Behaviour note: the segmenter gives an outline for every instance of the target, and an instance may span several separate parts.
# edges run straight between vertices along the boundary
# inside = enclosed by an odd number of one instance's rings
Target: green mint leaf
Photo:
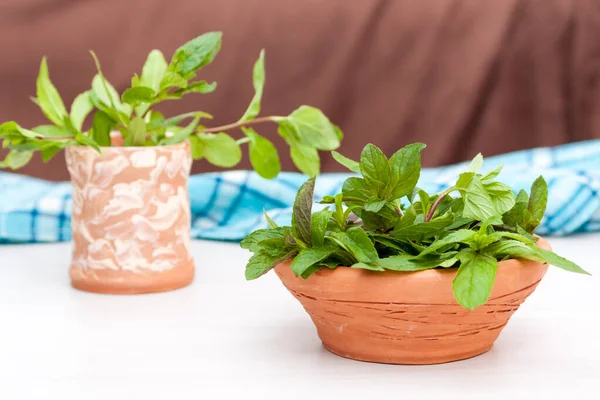
[[[279,228],[278,227],[278,226],[271,218],[267,213],[266,210],[263,210],[263,214],[267,222],[267,223],[271,229]]]
[[[64,126],[65,120],[68,116],[68,114],[61,97],[56,88],[51,81],[49,75],[46,58],[43,57],[40,67],[39,74],[37,80],[37,100],[39,105],[43,112],[50,121],[59,126]]]
[[[458,254],[461,263],[456,276],[453,281],[452,286],[455,298],[459,304],[466,308],[471,310],[485,303],[490,296],[496,275],[498,264],[496,259],[486,254],[478,253],[470,249],[465,249]]]
[[[548,189],[547,184],[543,177],[539,176],[532,184],[530,196],[528,204],[528,209],[532,216],[533,220],[537,222],[536,227],[542,219],[544,215],[546,209],[548,197]]]
[[[122,99],[123,103],[126,103],[134,106],[138,105],[142,103],[150,103],[154,100],[155,92],[152,88],[143,86],[138,86],[127,89],[123,94]]]
[[[435,268],[449,263],[453,264],[457,261],[452,255],[456,253],[451,253],[438,256],[429,256],[416,259],[412,255],[403,254],[389,257],[378,260],[376,264],[387,270],[410,272]]]
[[[483,157],[481,153],[478,153],[471,162],[468,168],[468,171],[474,173],[478,172],[481,167],[482,167],[483,163]]]
[[[419,198],[422,212],[423,215],[427,215],[429,211],[431,204],[429,195],[424,191],[420,190],[418,193]]]
[[[295,275],[299,276],[303,275],[306,270],[311,267],[318,264],[338,250],[338,247],[333,245],[329,245],[327,246],[322,246],[302,249],[294,259],[291,264],[291,268]]]
[[[389,165],[391,169],[391,176],[387,192],[389,199],[397,199],[409,195],[416,186],[420,176],[421,166],[420,152],[427,146],[422,143],[415,143],[406,146],[395,153],[389,160]]]
[[[372,198],[365,203],[364,208],[367,211],[376,213],[378,212],[387,204],[386,200],[381,200],[376,198]]]
[[[167,71],[160,84],[160,91],[166,91],[172,88],[183,88],[181,89],[187,88],[188,84],[188,80],[183,77],[177,73],[171,71]]]
[[[216,82],[208,83],[207,81],[201,80],[203,81],[198,81],[190,83],[185,89],[183,89],[186,93],[190,92],[199,93],[205,94],[214,92],[216,90],[217,84]]]
[[[67,138],[72,136],[72,132],[67,128],[54,125],[41,125],[33,128],[29,131],[19,127],[20,132],[25,136],[34,138],[34,136],[40,138],[40,137],[47,138]],[[23,133],[28,132],[25,134]]]
[[[391,169],[388,160],[385,155],[376,145],[368,144],[362,151],[360,159],[360,169],[366,184],[371,190],[375,196],[382,198],[386,198],[386,191],[391,178]]]
[[[423,256],[435,252],[440,249],[450,244],[461,243],[468,243],[477,233],[471,230],[462,229],[453,232],[441,239],[436,240],[423,251],[421,252],[419,256]]]
[[[279,255],[275,256],[262,252],[255,253],[250,259],[246,265],[245,276],[247,280],[253,280],[265,274],[279,264],[294,257],[297,251],[291,251],[287,253],[282,253]]]
[[[277,227],[279,228],[267,229],[260,229],[253,232],[246,236],[240,243],[240,247],[248,250],[252,252],[256,252],[260,251],[260,243],[264,241],[273,239],[277,239],[281,240],[281,247],[284,247],[284,242],[285,234],[289,231],[289,227]]]
[[[122,104],[118,93],[114,87],[107,81],[101,73],[99,73],[92,79],[92,92],[96,97],[104,106],[112,108],[115,112],[130,115],[132,110],[131,106],[127,104]]]
[[[547,263],[567,271],[572,272],[589,275],[592,275],[586,271],[573,262],[570,261],[550,251],[541,248],[537,248],[538,253],[541,258]]]
[[[503,165],[500,165],[493,170],[489,172],[481,177],[481,180],[485,182],[493,179],[497,177],[503,168]]]
[[[447,226],[448,226],[454,221],[454,217],[450,214],[449,214],[433,219],[428,222],[421,222],[406,226],[406,224],[401,221],[404,219],[400,219],[400,223],[395,227],[391,234],[394,237],[399,239],[414,240],[421,240],[436,236],[444,232]]]
[[[213,61],[220,49],[222,36],[222,32],[208,32],[197,37],[187,42],[176,50],[172,58],[169,70],[177,73],[184,77],[188,77],[201,68]]]
[[[116,125],[116,122],[112,118],[102,111],[96,111],[93,118],[91,135],[93,139],[97,142],[99,146],[111,146],[111,141],[110,134]]]
[[[374,271],[384,271],[386,270],[382,267],[374,263],[358,262],[359,263],[355,263],[350,267],[353,268],[364,269]]]
[[[317,264],[319,265],[314,265],[306,269],[300,276],[301,278],[306,279],[308,278],[313,274],[323,268],[323,265],[321,264]]]
[[[493,216],[498,214],[495,207],[494,202],[483,185],[479,177],[475,176],[472,176],[466,189],[459,189],[464,202],[463,217],[468,218],[473,218],[477,220],[483,221]]]
[[[141,76],[138,81],[139,81],[138,85],[131,85],[134,86],[144,86],[150,88],[155,92],[159,92],[161,89],[161,83],[166,73],[168,65],[163,53],[159,50],[152,50],[148,55],[143,67]]]
[[[238,164],[242,158],[241,148],[235,139],[225,133],[209,134],[200,133],[196,136],[202,141],[204,146],[203,155],[211,164],[225,168],[229,168]]]
[[[203,158],[204,156],[205,142],[200,139],[197,135],[191,135],[189,138],[191,148],[192,158],[195,160],[199,160]]]
[[[353,172],[360,174],[361,172],[359,163],[346,157],[335,151],[332,151],[332,155],[335,160],[340,164],[348,169]]]
[[[364,230],[359,227],[351,227],[345,232],[332,232],[328,238],[332,239],[339,245],[355,257],[358,262],[369,263],[378,260],[379,258],[378,254],[372,241]]]
[[[414,206],[409,206],[405,211],[404,215],[403,215],[395,226],[395,231],[399,231],[404,228],[406,228],[414,224],[414,223],[416,219],[416,211]]]
[[[301,186],[296,196],[293,208],[292,219],[292,232],[295,239],[309,247],[312,245],[312,240],[311,215],[315,182],[315,178],[311,178]]]
[[[299,144],[301,145],[291,146],[290,150],[290,154],[295,166],[303,173],[310,177],[314,177],[318,175],[320,170],[320,158],[317,150],[313,147],[308,146]]]
[[[334,214],[335,219],[337,224],[340,229],[344,230],[346,227],[346,219],[345,214],[342,203],[343,195],[344,194],[338,193],[334,198],[335,207]]]
[[[0,162],[0,168],[9,168],[13,170],[16,170],[21,168],[28,164],[32,157],[33,153],[32,151],[26,151],[16,150],[12,149],[7,155],[4,160]]]
[[[472,172],[465,172],[460,174],[455,184],[456,189],[461,190],[466,190],[469,186],[476,175]]]
[[[98,153],[102,154],[101,150],[98,144],[93,138],[81,133],[79,133],[75,135],[75,139],[76,143],[81,144],[79,145],[89,146],[96,150]]]
[[[313,213],[311,219],[311,230],[312,246],[322,246],[324,243],[325,234],[327,229],[328,224],[333,213],[332,211],[326,209]]]
[[[262,177],[266,179],[273,179],[279,174],[281,166],[277,150],[273,143],[259,134],[253,128],[242,128],[243,131],[250,140],[249,145],[249,155],[250,161],[255,171]]]
[[[522,225],[524,220],[524,214],[527,209],[529,199],[527,193],[522,189],[516,197],[515,205],[508,211],[502,215],[504,224],[515,228],[519,225]]]
[[[128,128],[131,134],[131,145],[136,146],[143,146],[147,139],[146,125],[144,120],[140,117],[136,117],[131,119]]]
[[[57,153],[65,147],[66,146],[55,144],[49,144],[48,146],[40,150],[43,162],[46,163],[50,161]]]
[[[83,123],[86,118],[93,109],[93,104],[92,104],[89,90],[78,95],[74,100],[71,106],[70,116],[71,122],[73,126],[76,130],[81,132]]]
[[[253,84],[255,92],[254,96],[249,106],[243,115],[240,119],[239,122],[251,120],[258,116],[260,112],[264,85],[265,81],[265,53],[263,48],[260,53],[259,57],[254,66],[253,71]]]
[[[486,254],[490,254],[498,259],[503,259],[507,257],[515,259],[523,259],[544,262],[542,258],[538,253],[538,246],[531,246],[519,240],[504,240],[491,244],[483,249]]]
[[[320,109],[304,105],[294,111],[287,117],[283,121],[287,122],[286,129],[292,129],[295,136],[302,144],[313,147],[319,150],[325,150],[327,151],[334,150],[339,147],[340,141],[336,128],[323,113]],[[281,121],[276,121],[281,125]],[[286,136],[290,136],[288,133]]]
[[[483,185],[487,193],[492,200],[495,209],[498,214],[503,214],[511,209],[516,204],[515,197],[514,193],[510,187],[502,183],[498,182],[492,182]]]

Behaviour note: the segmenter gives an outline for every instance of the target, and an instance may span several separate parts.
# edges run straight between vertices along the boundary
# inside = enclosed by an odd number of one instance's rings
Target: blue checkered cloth
[[[543,174],[549,185],[549,202],[546,215],[537,232],[543,235],[565,235],[581,232],[600,231],[600,139],[550,148],[539,148],[486,158],[481,172],[486,172],[503,163],[505,167],[497,179],[518,190],[523,189],[528,190],[534,179]],[[289,224],[291,219],[291,208],[296,192],[307,177],[296,173],[282,173],[275,180],[267,181],[248,171],[230,171],[218,173],[210,173],[192,176],[189,183],[192,217],[192,234],[193,238],[237,241],[255,229],[266,227],[266,221],[263,215],[263,209],[279,224]],[[10,173],[0,173],[0,243],[25,242],[53,242],[70,240],[71,187],[69,182],[54,183]],[[467,162],[456,165],[422,170],[419,186],[429,192],[438,192],[452,184],[460,172],[464,172]],[[315,198],[338,193],[344,180],[352,174],[322,174],[316,182]],[[315,203],[315,209],[324,207]]]

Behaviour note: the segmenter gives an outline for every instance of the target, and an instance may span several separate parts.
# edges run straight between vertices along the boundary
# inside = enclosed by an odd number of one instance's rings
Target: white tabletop
[[[0,246],[0,399],[187,399],[208,400],[225,398],[242,399],[378,399],[477,398],[481,399],[538,398],[547,394],[568,396],[572,399],[600,398],[600,279],[597,264],[600,234],[549,240],[556,251],[572,259],[596,275],[591,277],[568,273],[552,268],[534,293],[514,316],[490,352],[469,360],[434,366],[393,366],[351,361],[328,353],[321,345],[312,322],[302,308],[281,284],[273,272],[254,282],[244,281],[244,265],[249,255],[235,244],[197,241],[193,245],[198,274],[190,287],[167,293],[132,296],[101,295],[82,292],[70,288],[67,272],[70,256],[70,244]]]

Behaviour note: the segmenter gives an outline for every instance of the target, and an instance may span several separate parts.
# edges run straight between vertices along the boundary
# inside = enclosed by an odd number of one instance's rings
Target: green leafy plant
[[[574,263],[536,245],[537,237],[532,234],[544,215],[548,194],[546,182],[540,176],[533,184],[529,195],[523,190],[516,197],[511,188],[494,180],[502,167],[485,174],[478,173],[484,159],[479,154],[471,163],[469,169],[461,174],[453,186],[438,194],[429,194],[417,187],[421,169],[420,154],[425,144],[415,143],[402,148],[388,159],[380,149],[371,144],[365,146],[358,163],[334,152],[333,158],[361,177],[350,177],[344,183],[341,193],[323,198],[322,202],[333,207],[312,213],[314,178],[306,182],[299,190],[294,206],[291,226],[278,227],[270,220],[270,228],[254,231],[241,242],[242,247],[254,253],[246,267],[246,279],[255,279],[286,260],[291,260],[291,268],[296,275],[305,278],[323,268],[346,266],[381,272],[386,271],[412,272],[435,268],[458,268],[452,288],[456,299],[465,308],[472,309],[485,303],[489,297],[500,261],[508,259],[525,259],[551,264],[571,272],[587,273]]]
[[[103,74],[98,58],[91,52],[98,71],[92,81],[91,88],[77,96],[68,112],[58,91],[51,81],[46,60],[42,60],[37,81],[37,97],[33,99],[52,124],[26,129],[12,121],[0,125],[0,140],[5,148],[11,149],[0,167],[18,169],[27,164],[35,151],[39,151],[44,161],[50,160],[59,150],[72,145],[90,146],[99,151],[105,146],[111,146],[111,132],[118,131],[122,136],[124,146],[152,146],[173,145],[189,139],[194,159],[204,159],[219,167],[233,167],[242,160],[241,145],[247,144],[251,164],[260,176],[267,178],[274,178],[280,172],[280,161],[278,153],[272,142],[255,131],[251,125],[272,121],[278,125],[278,132],[290,147],[292,159],[299,170],[314,177],[320,169],[319,150],[329,151],[338,147],[343,134],[319,109],[303,105],[287,116],[259,116],[265,80],[265,54],[263,49],[254,66],[253,73],[254,95],[247,109],[238,121],[217,127],[206,127],[199,122],[213,118],[209,113],[198,111],[167,117],[155,110],[156,106],[166,101],[179,99],[191,93],[207,94],[216,90],[216,82],[195,79],[198,71],[213,61],[221,48],[221,32],[208,32],[177,48],[169,63],[158,49],[150,52],[140,74],[134,74],[129,87],[120,95]],[[238,128],[244,136],[236,140],[226,132]],[[83,130],[84,120],[93,113],[91,127]]]

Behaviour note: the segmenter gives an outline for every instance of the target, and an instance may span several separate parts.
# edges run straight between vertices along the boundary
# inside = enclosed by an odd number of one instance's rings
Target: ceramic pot
[[[377,272],[342,267],[320,270],[305,280],[294,275],[288,262],[279,265],[274,269],[286,287],[300,302],[311,317],[325,348],[338,355],[357,360],[397,364],[436,364],[464,359],[479,355],[489,350],[512,315],[529,295],[533,292],[549,267],[545,264],[530,261],[508,260],[500,262],[493,290],[487,303],[473,310],[465,309],[454,300],[451,283],[458,269],[434,269],[416,272]],[[546,241],[541,238],[537,244],[546,249],[551,249]]]
[[[70,277],[74,288],[95,292],[131,294],[163,291],[184,287],[193,281],[194,266],[190,251],[190,208],[187,184],[192,161],[188,142],[176,145],[151,147],[103,147],[101,155],[90,147],[80,146],[68,147],[66,151],[67,166],[70,173],[73,189],[72,223],[73,249]]]

